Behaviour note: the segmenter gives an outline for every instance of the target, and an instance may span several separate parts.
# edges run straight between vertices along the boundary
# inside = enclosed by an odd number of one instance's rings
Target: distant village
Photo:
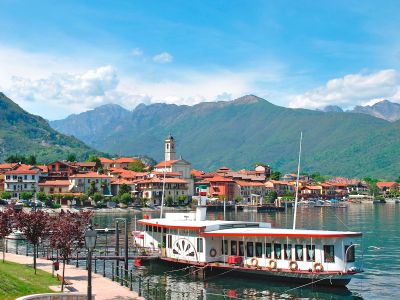
[[[88,162],[64,161],[57,161],[44,165],[31,165],[18,162],[0,164],[0,195],[3,200],[13,199],[20,201],[40,200],[54,206],[67,205],[80,205],[89,206],[113,202],[123,207],[131,204],[143,206],[157,206],[161,204],[163,192],[165,204],[169,206],[187,204],[198,195],[199,187],[206,188],[210,202],[218,203],[225,200],[231,203],[239,203],[245,205],[261,205],[267,203],[273,203],[281,199],[291,200],[294,196],[297,178],[296,174],[281,174],[272,170],[270,166],[259,164],[252,170],[241,170],[235,171],[223,166],[211,173],[207,173],[192,168],[191,163],[181,157],[177,157],[175,140],[170,134],[164,141],[165,160],[152,167],[146,166],[138,158],[122,157],[114,159],[100,157]],[[321,182],[316,178],[304,174],[299,176],[299,199],[317,198],[324,199],[344,199],[350,196],[361,197],[377,193],[382,196],[388,196],[399,193],[399,184],[395,182],[374,182],[373,188],[377,190],[372,193],[370,183],[360,180],[337,177]],[[135,170],[135,166],[142,166],[141,171]]]

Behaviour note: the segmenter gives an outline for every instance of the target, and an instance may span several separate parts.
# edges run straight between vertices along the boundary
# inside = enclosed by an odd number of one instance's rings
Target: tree
[[[97,204],[103,201],[104,200],[104,196],[100,193],[96,192],[97,193],[94,193],[91,197],[93,201]]]
[[[146,167],[146,165],[140,160],[135,160],[135,161],[128,164],[128,170],[129,170],[137,172],[144,172]]]
[[[271,174],[270,179],[273,180],[279,180],[281,176],[281,172],[277,171],[273,171]]]
[[[20,198],[23,200],[30,200],[33,196],[33,194],[29,192],[21,192],[20,194]]]
[[[26,159],[26,164],[32,165],[36,165],[37,163],[36,156],[32,155],[29,155]]]
[[[67,161],[72,162],[73,162],[77,161],[77,157],[75,153],[69,153],[67,156]]]
[[[173,203],[173,199],[171,195],[168,195],[165,200],[166,204],[166,206],[171,207]]]
[[[81,211],[77,213],[74,213],[61,211],[60,214],[51,218],[52,224],[52,232],[50,236],[50,246],[54,249],[58,250],[63,262],[63,267],[62,274],[63,280],[65,277],[65,264],[72,254],[73,251],[78,249],[82,247],[84,243],[85,228],[89,224],[91,216],[90,212]],[[61,292],[64,288],[64,279],[61,285]]]
[[[131,187],[126,184],[122,184],[119,189],[118,194],[120,196],[126,193],[130,193],[131,191]]]
[[[179,205],[183,205],[185,200],[186,200],[187,197],[184,195],[179,195],[177,198],[177,199],[179,203]]]
[[[87,194],[88,196],[92,196],[93,194],[97,192],[96,183],[95,181],[91,181],[90,184],[89,189],[88,187]]]
[[[34,269],[36,275],[36,261],[37,247],[40,241],[45,238],[49,234],[50,226],[50,220],[48,214],[40,210],[28,212],[20,211],[16,216],[17,228],[23,233],[25,237],[33,246],[33,251]]]
[[[90,162],[94,162],[96,163],[95,167],[97,168],[95,169],[102,169],[102,165],[100,160],[97,156],[93,155],[90,155],[87,161]]]
[[[38,192],[37,194],[36,192],[36,199],[43,202],[47,202],[46,201],[48,198],[46,194],[47,193],[42,192]]]
[[[369,195],[376,196],[378,196],[380,193],[380,191],[376,183],[377,182],[371,181],[369,182],[367,182],[368,190]]]
[[[265,197],[266,202],[269,203],[274,203],[277,198],[277,192],[274,190],[270,190]]]
[[[3,199],[11,199],[11,193],[7,192],[1,192],[0,194],[0,198]]]
[[[14,209],[10,207],[9,207],[3,211],[0,211],[0,237],[3,241],[3,264],[5,260],[6,239],[6,235],[7,236],[12,233],[12,231],[14,223]]]
[[[319,172],[316,172],[311,174],[311,178],[315,181],[320,182],[324,182],[326,181],[325,177],[320,174]]]
[[[400,183],[400,176],[396,179],[396,183]]]
[[[122,203],[126,205],[128,205],[132,200],[130,193],[125,193],[121,195],[120,198],[120,203]]]

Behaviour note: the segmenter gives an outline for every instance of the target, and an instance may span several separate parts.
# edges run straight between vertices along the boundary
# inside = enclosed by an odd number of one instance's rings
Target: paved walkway
[[[119,284],[101,276],[101,275],[92,273],[92,290],[96,300],[120,300],[136,299],[144,300],[144,298],[138,296],[136,292],[132,292],[128,288],[124,287]],[[72,282],[71,288],[72,286],[74,292],[85,293],[87,292],[87,270],[75,267],[71,265],[66,265],[65,270],[65,279]],[[33,264],[33,258],[29,256],[18,255],[10,253],[6,253],[6,260],[9,261],[22,264]],[[50,273],[52,272],[52,261],[39,258],[37,260],[37,268]],[[62,265],[60,262],[60,269],[59,274],[62,274]],[[60,291],[61,285],[55,288],[55,290]],[[64,288],[66,293],[68,290]]]

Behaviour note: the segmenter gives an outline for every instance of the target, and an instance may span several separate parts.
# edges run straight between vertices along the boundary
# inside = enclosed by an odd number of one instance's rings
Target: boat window
[[[291,251],[292,253],[291,249],[292,251],[292,245],[290,244],[284,244],[284,259],[287,260],[291,260],[292,256],[291,253],[292,255]]]
[[[203,238],[197,238],[197,252],[202,253],[203,251]]]
[[[244,256],[244,243],[243,241],[239,241],[239,256]]]
[[[231,241],[231,255],[235,255],[236,257],[237,253],[237,241]]]
[[[228,255],[228,240],[223,240],[222,243],[222,254],[227,255]]]
[[[172,247],[172,237],[173,236],[169,235],[168,236],[167,248],[171,249]]]
[[[304,256],[303,253],[303,245],[298,245],[300,244],[296,245],[295,246],[295,257],[296,261],[302,261]]]
[[[314,262],[315,260],[315,245],[306,245],[306,255],[307,261],[311,261]]]
[[[274,255],[276,259],[280,259],[281,257],[281,244],[274,244]]]
[[[162,230],[162,229],[163,228],[159,227],[157,229],[160,234]]]
[[[254,255],[254,246],[253,242],[247,242],[247,257],[253,257]]]
[[[163,233],[167,233],[167,228],[163,228]]]
[[[260,242],[256,242],[255,247],[256,253],[256,257],[262,257],[262,243]]]
[[[272,256],[272,250],[271,243],[266,243],[265,246],[265,252],[266,258],[271,258]]]
[[[335,262],[334,249],[334,245],[325,245],[323,246],[324,254],[324,262],[332,263]]]
[[[355,262],[355,247],[352,245],[345,245],[345,253],[347,253],[346,258],[346,262]]]

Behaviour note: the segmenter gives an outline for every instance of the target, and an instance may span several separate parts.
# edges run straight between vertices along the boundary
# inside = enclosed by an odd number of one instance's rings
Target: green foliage
[[[120,196],[116,195],[117,196],[113,196],[111,199],[111,201],[116,202],[114,203],[119,203],[120,201]]]
[[[125,205],[129,205],[130,202],[131,204],[132,199],[130,194],[129,193],[125,193],[120,196],[120,201],[118,202],[125,204]]]
[[[77,157],[75,153],[69,153],[67,156],[67,161],[72,162],[73,162],[77,161]]]
[[[146,167],[146,166],[141,160],[137,160],[134,162],[132,162],[128,164],[128,170],[134,171],[137,172],[144,172]]]
[[[325,182],[326,180],[327,179],[318,172],[314,172],[316,173],[312,173],[311,176],[312,179],[318,182]]]
[[[11,195],[12,197],[11,193],[7,192],[1,192],[0,194],[0,198],[3,199],[11,199]]]
[[[132,192],[131,191],[131,187],[125,184],[124,184],[120,185],[120,186],[118,194],[120,196],[124,194]]]
[[[279,180],[281,176],[281,172],[277,171],[273,171],[271,174],[270,179],[273,180]]]
[[[30,200],[33,196],[33,194],[29,192],[22,192],[18,195],[20,195],[20,199],[25,200]]]
[[[0,154],[0,161],[7,159],[8,162],[20,162],[28,164],[36,164],[38,159],[40,162],[47,163],[60,159],[64,159],[71,152],[75,153],[79,159],[86,159],[90,153],[99,153],[90,148],[74,137],[61,134],[50,127],[47,121],[40,117],[29,114],[8,98],[2,93],[0,93],[0,107],[1,111],[0,120],[0,146],[2,150]]]
[[[171,207],[173,204],[173,199],[171,195],[168,195],[165,200],[165,205],[169,207]]]
[[[358,195],[358,192],[355,190],[351,190],[353,191],[350,191],[349,195]]]
[[[79,196],[79,199],[82,203],[83,205],[83,201],[84,202],[88,201],[88,196],[85,194],[83,194]]]
[[[400,175],[396,180],[397,183],[400,183]]]
[[[363,179],[367,184],[372,183],[376,183],[380,180],[376,179],[370,177],[366,177]]]
[[[179,205],[183,205],[185,200],[187,199],[187,196],[183,195],[180,195],[177,197],[177,201],[179,202]]]
[[[367,182],[368,190],[369,195],[376,196],[378,196],[380,193],[380,191],[376,183],[377,182],[372,181],[368,181],[370,182]]]
[[[272,191],[268,191],[267,195],[265,197],[266,202],[269,203],[274,203],[277,198],[277,192],[274,190],[270,190]]]
[[[40,201],[45,202],[48,198],[47,194],[43,192],[40,192],[36,193],[36,199]]]
[[[235,200],[236,203],[238,203],[242,201],[243,200],[242,197],[238,196],[236,196],[234,200]]]
[[[97,192],[96,183],[95,181],[91,181],[86,194],[89,196],[91,196],[95,193]]]
[[[93,201],[97,204],[103,201],[104,200],[104,196],[100,193],[96,192],[97,193],[94,193],[91,197]]]
[[[87,161],[90,162],[94,162],[96,163],[95,167],[97,168],[95,169],[102,169],[102,165],[100,160],[97,156],[93,155],[90,155]]]

